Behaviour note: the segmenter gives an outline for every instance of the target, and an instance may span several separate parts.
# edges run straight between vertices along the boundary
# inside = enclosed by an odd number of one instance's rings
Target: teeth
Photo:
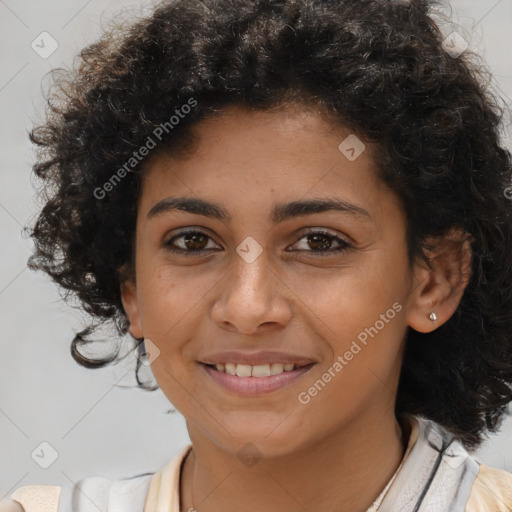
[[[256,365],[252,367],[252,376],[255,377],[266,377],[271,375],[270,365],[266,364],[262,364],[264,365]]]
[[[238,364],[236,366],[236,374],[240,377],[250,377],[251,375],[251,369],[252,369],[250,365]]]
[[[285,371],[292,371],[296,366],[292,363],[283,364],[279,363],[275,363],[258,365],[237,364],[233,363],[226,363],[224,364],[220,363],[215,365],[215,368],[219,371],[224,372],[230,375],[236,375],[240,377],[265,377],[282,373]]]
[[[270,374],[273,375],[279,374],[283,372],[284,371],[284,367],[285,365],[278,363],[273,363],[269,365],[270,370]]]
[[[232,375],[235,375],[236,373],[236,365],[232,363],[226,363],[225,366],[225,373]]]

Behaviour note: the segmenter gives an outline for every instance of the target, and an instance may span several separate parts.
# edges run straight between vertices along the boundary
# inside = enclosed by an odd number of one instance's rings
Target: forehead
[[[377,176],[373,145],[363,142],[346,127],[335,125],[314,109],[291,109],[268,112],[253,111],[236,106],[223,109],[221,116],[210,117],[193,126],[191,132],[195,141],[192,151],[184,157],[176,158],[164,153],[157,154],[145,170],[140,205],[145,214],[157,200],[174,194],[220,199],[225,203],[244,205],[264,202],[267,198],[287,200],[295,200],[309,196],[335,194],[348,201],[370,203],[378,210],[379,203],[389,191]]]

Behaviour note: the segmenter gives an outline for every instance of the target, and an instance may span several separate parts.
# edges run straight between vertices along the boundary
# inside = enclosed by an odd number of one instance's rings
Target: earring
[[[436,323],[437,319],[437,316],[435,312],[433,311],[432,311],[429,316],[429,318],[432,322]]]

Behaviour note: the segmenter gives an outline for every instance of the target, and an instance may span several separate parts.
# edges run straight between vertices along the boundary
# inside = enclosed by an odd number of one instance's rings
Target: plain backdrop
[[[1,150],[0,195],[0,500],[19,486],[31,484],[63,485],[93,475],[120,478],[158,470],[180,448],[189,441],[184,418],[176,412],[161,391],[149,392],[134,388],[134,357],[112,367],[90,371],[76,364],[69,353],[74,332],[85,326],[86,316],[63,302],[57,288],[45,274],[32,272],[25,266],[33,243],[22,236],[22,227],[33,222],[38,208],[31,171],[34,155],[27,134],[34,122],[41,120],[43,111],[42,85],[45,74],[54,67],[71,67],[74,57],[83,46],[94,41],[115,13],[124,8],[134,16],[144,15],[153,5],[132,0],[0,0],[0,146]],[[494,76],[491,86],[510,106],[512,94],[512,0],[458,0],[445,4],[444,12],[450,15],[454,25],[442,28],[447,34],[456,29],[469,43],[469,48],[482,55]],[[507,418],[500,434],[491,437],[475,454],[483,463],[512,471],[512,421]],[[510,133],[504,129],[502,142],[510,148]],[[52,49],[59,45],[49,58],[43,53]]]

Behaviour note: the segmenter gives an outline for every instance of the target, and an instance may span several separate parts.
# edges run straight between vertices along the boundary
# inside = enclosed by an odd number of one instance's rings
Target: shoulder
[[[60,509],[81,512],[93,510],[106,510],[111,509],[129,511],[143,509],[147,492],[153,473],[147,473],[139,476],[115,480],[99,476],[94,476],[83,478],[75,484],[71,483],[62,486],[52,485],[30,485],[19,487],[10,495],[10,499],[0,505],[0,512],[56,512]]]
[[[70,483],[62,486],[54,485],[30,485],[19,487],[5,500],[0,503],[0,512],[58,512],[58,510],[73,510],[73,512],[90,512],[90,510],[123,510],[123,512],[138,512],[144,509],[147,503],[157,502],[167,492],[173,489],[173,499],[179,499],[179,485],[180,467],[193,445],[190,444],[180,449],[159,471],[141,474],[116,480],[99,476],[93,476],[84,478],[75,483]]]
[[[4,500],[0,501],[0,512],[26,512],[22,505],[18,502],[13,500],[7,499],[8,500]]]
[[[16,511],[30,512],[32,510],[57,510],[61,488],[60,486],[46,485],[28,485],[17,488],[10,496],[10,508],[6,508],[5,512]],[[5,511],[1,507],[0,512]]]
[[[512,473],[480,464],[480,469],[472,487],[470,496],[466,506],[466,512],[479,512],[485,510],[491,510],[494,512],[510,512],[512,509]]]

